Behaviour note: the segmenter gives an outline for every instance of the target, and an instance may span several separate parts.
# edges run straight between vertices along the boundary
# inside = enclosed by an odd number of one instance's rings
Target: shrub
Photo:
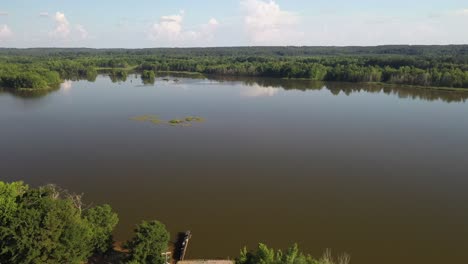
[[[143,221],[135,230],[135,235],[133,239],[127,243],[126,248],[130,250],[129,262],[134,263],[163,264],[164,264],[165,260],[161,254],[161,253],[166,252],[169,240],[169,233],[163,224],[157,221],[150,221],[152,222]]]

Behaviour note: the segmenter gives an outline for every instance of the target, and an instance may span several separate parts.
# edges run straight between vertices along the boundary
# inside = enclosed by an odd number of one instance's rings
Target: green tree
[[[16,195],[16,208],[11,217],[5,221],[0,229],[0,263],[79,263],[84,261],[91,255],[92,249],[91,245],[92,235],[92,231],[89,225],[81,220],[81,210],[76,207],[74,200],[70,198],[61,199],[59,191],[54,186],[48,186],[35,189],[28,189],[22,194]]]
[[[155,80],[155,72],[151,70],[144,70],[141,75],[142,80],[144,84],[154,84]]]
[[[143,221],[135,230],[135,235],[133,239],[127,243],[126,248],[128,248],[130,251],[129,261],[133,263],[152,264],[164,264],[165,260],[161,254],[167,251],[168,244],[170,236],[168,232],[163,224],[157,221],[150,221],[152,222]]]
[[[108,205],[99,206],[83,210],[83,204],[81,200],[81,195],[73,195],[52,185],[36,188],[30,188],[21,182],[5,183],[0,181],[0,263],[84,263],[93,252],[102,253],[109,249],[112,242],[111,233],[118,220],[117,216]]]
[[[92,244],[93,247],[97,253],[105,253],[109,251],[112,247],[113,242],[112,233],[113,230],[119,221],[116,213],[112,211],[112,208],[108,205],[102,205],[86,210],[84,214],[84,218],[88,223],[91,227],[93,233]]]

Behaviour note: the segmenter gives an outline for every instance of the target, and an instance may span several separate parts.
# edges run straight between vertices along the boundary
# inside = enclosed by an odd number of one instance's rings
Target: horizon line
[[[157,49],[199,49],[222,48],[350,48],[354,47],[361,48],[384,47],[432,47],[436,46],[440,47],[449,46],[468,46],[468,42],[467,44],[393,44],[371,45],[270,45],[272,46],[264,45],[250,45],[228,46],[195,46],[179,47],[175,46],[173,47],[155,47],[135,48],[113,47],[102,47],[98,48],[78,46],[74,47],[45,46],[27,47],[0,47],[0,49],[16,49],[20,50],[33,49],[82,49],[105,50],[113,49],[134,50]]]

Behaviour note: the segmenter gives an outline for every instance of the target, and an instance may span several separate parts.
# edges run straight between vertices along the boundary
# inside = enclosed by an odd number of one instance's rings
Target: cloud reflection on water
[[[60,89],[66,93],[68,93],[72,88],[73,81],[69,80],[64,81],[60,86]]]
[[[242,88],[240,94],[245,97],[270,97],[274,96],[278,93],[280,89],[269,86],[262,86],[256,83],[250,86],[246,86]]]

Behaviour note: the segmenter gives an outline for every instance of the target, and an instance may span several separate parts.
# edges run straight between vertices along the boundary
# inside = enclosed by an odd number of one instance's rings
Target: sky
[[[352,45],[367,46],[391,44],[468,44],[468,0],[390,0],[243,0],[136,0],[0,0],[0,47],[26,48],[31,47],[79,47],[104,48],[194,47],[231,46],[347,46]]]

